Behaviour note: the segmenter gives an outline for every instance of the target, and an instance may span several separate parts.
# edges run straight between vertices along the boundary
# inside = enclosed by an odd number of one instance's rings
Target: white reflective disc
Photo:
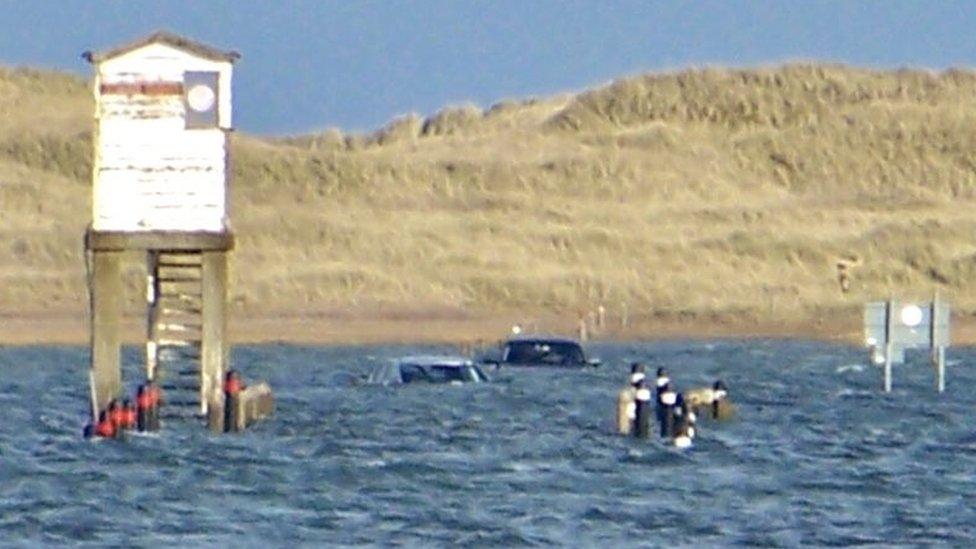
[[[192,87],[187,94],[187,103],[192,110],[199,112],[205,112],[213,108],[216,97],[214,91],[207,85],[199,84]]]
[[[903,307],[900,313],[900,319],[905,326],[912,327],[918,326],[922,322],[923,312],[917,305],[908,305]]]

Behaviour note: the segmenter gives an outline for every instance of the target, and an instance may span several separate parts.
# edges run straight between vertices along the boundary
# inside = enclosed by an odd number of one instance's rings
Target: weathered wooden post
[[[238,53],[221,51],[172,34],[162,32],[106,52],[83,54],[94,66],[95,115],[92,223],[84,239],[91,262],[91,364],[95,407],[100,410],[121,391],[119,323],[121,318],[121,257],[128,252],[140,252],[147,260],[147,314],[146,377],[162,384],[170,407],[183,404],[186,410],[222,417],[223,400],[220,385],[230,356],[226,333],[227,256],[234,243],[227,216],[227,194],[230,178],[228,137],[231,131],[231,75]]]

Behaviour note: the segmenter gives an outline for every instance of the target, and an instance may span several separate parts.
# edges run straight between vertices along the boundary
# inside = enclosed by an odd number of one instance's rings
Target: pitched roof
[[[161,43],[187,52],[197,56],[217,61],[226,61],[233,62],[240,58],[240,54],[234,51],[223,51],[166,31],[157,31],[151,35],[103,52],[86,51],[81,56],[91,63],[99,63],[107,59],[116,57],[154,43]]]

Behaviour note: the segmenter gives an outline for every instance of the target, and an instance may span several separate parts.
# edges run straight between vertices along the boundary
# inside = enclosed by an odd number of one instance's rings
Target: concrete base
[[[237,407],[236,414],[237,424],[232,426],[230,430],[235,431],[242,431],[249,425],[272,414],[274,410],[274,397],[270,387],[265,381],[251,386],[242,391],[234,403]]]

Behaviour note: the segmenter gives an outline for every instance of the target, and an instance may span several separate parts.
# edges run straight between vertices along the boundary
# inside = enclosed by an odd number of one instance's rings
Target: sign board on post
[[[937,298],[927,303],[914,303],[891,300],[886,302],[874,302],[866,304],[864,318],[865,344],[872,349],[875,362],[885,365],[885,392],[890,391],[890,365],[904,363],[905,349],[931,349],[937,372],[937,385],[941,393],[944,387],[944,349],[950,345],[950,313],[948,305]]]

